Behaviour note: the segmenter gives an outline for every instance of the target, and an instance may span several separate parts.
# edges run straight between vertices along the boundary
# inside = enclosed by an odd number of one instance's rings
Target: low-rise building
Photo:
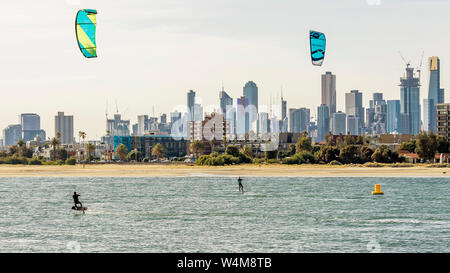
[[[142,154],[144,158],[152,158],[152,150],[155,145],[159,143],[164,147],[165,151],[165,157],[171,158],[172,157],[184,157],[188,148],[187,144],[187,140],[183,138],[174,138],[169,135],[145,135],[143,136],[114,136],[114,158],[118,159],[117,158],[116,152],[117,148],[120,144],[124,144],[128,152],[135,150],[135,149]]]

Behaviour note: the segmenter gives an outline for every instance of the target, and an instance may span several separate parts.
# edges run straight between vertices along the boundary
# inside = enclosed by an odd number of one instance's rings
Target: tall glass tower
[[[336,110],[336,75],[334,75],[330,72],[327,72],[321,76],[321,83],[322,89],[321,98],[322,104],[328,105],[329,113],[330,118],[334,112],[335,114]]]
[[[387,110],[386,117],[387,115],[386,122],[386,129],[387,133],[392,133],[396,132],[399,133],[400,131],[400,100],[388,100],[387,103]]]
[[[429,72],[430,77],[429,80],[428,99],[424,99],[423,119],[424,123],[424,130],[436,132],[437,127],[436,114],[436,105],[440,103],[444,103],[444,89],[440,89],[440,59],[437,57],[429,57]]]
[[[287,116],[287,101],[283,99],[283,96],[281,96],[281,112],[280,131],[283,132],[287,132],[288,130],[288,122],[289,118]]]
[[[193,121],[195,116],[195,97],[196,93],[192,90],[190,90],[187,94],[187,105],[190,112],[190,114],[189,121]]]
[[[401,123],[401,127],[402,127],[400,131],[404,133],[416,135],[420,133],[421,125],[421,117],[420,94],[420,79],[414,75],[414,68],[410,68],[408,63],[406,70],[406,73],[404,77],[400,78],[400,89],[401,107],[400,112],[404,119]]]
[[[257,121],[258,121],[258,88],[256,84],[252,81],[248,81],[245,85],[243,89],[243,96],[248,100],[248,104],[246,110],[246,124],[249,126],[246,126],[246,133],[252,131],[256,134],[259,130],[258,129],[259,125]]]
[[[329,109],[327,105],[325,104],[321,104],[318,108],[318,121],[317,119],[318,125],[318,134],[317,138],[319,142],[324,140],[325,136],[330,130],[330,120]]]
[[[362,93],[357,90],[353,90],[349,93],[345,93],[345,103],[347,118],[350,116],[354,116],[358,121],[358,128],[357,130],[358,134],[364,132],[364,109],[362,103]]]
[[[227,108],[232,107],[233,103],[233,99],[225,92],[223,88],[222,87],[222,91],[219,93],[220,107],[223,114],[226,115],[227,109]]]
[[[246,83],[243,89],[243,96],[247,98],[248,100],[248,105],[251,105],[255,106],[256,110],[258,110],[258,88],[256,84],[252,81],[250,81]]]

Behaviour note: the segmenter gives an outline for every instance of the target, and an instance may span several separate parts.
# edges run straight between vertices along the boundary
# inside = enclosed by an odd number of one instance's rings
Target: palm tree
[[[83,143],[87,135],[85,132],[79,131],[78,135],[79,137],[80,147],[82,144],[81,139],[83,139]],[[84,153],[83,155],[83,161],[84,159]]]
[[[127,148],[124,144],[120,144],[117,148],[116,151],[117,157],[122,161],[124,161],[127,157],[128,153]]]
[[[17,143],[18,146],[21,147],[25,146],[26,143],[22,140],[24,139],[20,139]]]
[[[91,154],[93,151],[94,153],[96,148],[95,145],[93,143],[87,143],[86,148],[88,155],[88,161],[90,161]]]
[[[203,143],[199,140],[194,140],[191,144],[191,149],[194,154],[195,159],[197,159],[197,155],[199,150],[203,148]]]
[[[56,149],[57,147],[60,143],[59,139],[55,137],[51,139],[50,143],[53,148],[53,153],[52,160],[55,160],[56,158]]]
[[[24,155],[24,151],[26,147],[26,143],[21,139],[17,142],[18,149],[17,147],[17,151],[19,155],[19,156],[23,156]]]
[[[240,152],[246,155],[251,158],[253,158],[253,154],[252,147],[248,145],[245,145],[241,150]]]
[[[152,151],[152,155],[157,157],[158,161],[159,159],[159,158],[165,154],[165,150],[164,146],[159,143],[158,143],[153,147]]]
[[[82,144],[80,140],[81,137],[83,139],[83,143],[87,135],[85,132],[81,131],[79,131],[78,135],[79,137],[80,147]],[[85,167],[84,162],[85,158],[84,153],[83,151],[83,168]],[[81,161],[81,157],[80,155],[80,159]]]
[[[107,149],[107,160],[112,160],[113,155],[113,151],[114,150],[110,151],[110,145],[108,144],[106,145]],[[108,136],[109,138],[110,134],[110,130],[106,130],[106,136]]]

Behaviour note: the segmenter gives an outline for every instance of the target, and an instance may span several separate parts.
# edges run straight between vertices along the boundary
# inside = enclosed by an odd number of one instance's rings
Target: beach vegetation
[[[442,135],[436,135],[437,148],[437,152],[440,153],[449,153],[450,145],[447,138]]]
[[[198,157],[199,151],[204,148],[204,147],[203,143],[199,140],[194,140],[190,145],[191,150],[194,155],[195,159],[199,158]]]
[[[401,143],[400,148],[399,146],[399,150],[405,150],[411,153],[414,153],[416,149],[416,141],[415,139],[408,142],[405,142]]]
[[[128,151],[127,147],[123,144],[121,144],[117,147],[116,152],[116,154],[119,159],[119,160],[124,161],[127,159]]]
[[[317,155],[317,161],[325,163],[330,163],[331,161],[338,160],[339,158],[340,151],[337,147],[333,146],[323,145]]]
[[[240,156],[239,155],[239,147],[234,145],[230,145],[226,147],[225,154],[230,155],[236,157]]]
[[[264,152],[264,156],[266,160],[266,161],[270,159],[277,159],[278,157],[278,150],[274,150],[270,151],[266,151]]]
[[[400,157],[396,151],[392,151],[388,146],[384,145],[378,147],[372,155],[371,157],[373,162],[382,163],[391,163],[402,162],[403,160],[404,159]]]
[[[296,153],[299,153],[305,151],[311,152],[313,150],[313,146],[312,145],[311,140],[308,136],[307,132],[305,130],[302,134],[301,139],[300,137],[296,144]]]
[[[428,135],[425,131],[421,131],[419,135],[416,136],[416,147],[415,151],[421,160],[425,161],[429,161],[434,160],[435,154],[438,148],[438,145],[436,136],[433,132],[429,132]]]
[[[76,161],[77,161],[75,157],[71,156],[73,157],[71,157],[67,159],[66,158],[65,164],[68,165],[76,165]]]
[[[157,143],[152,149],[152,156],[156,156],[158,160],[165,155],[166,151],[163,145],[159,143]],[[141,156],[142,158],[142,153]]]
[[[252,147],[248,145],[245,145],[239,152],[245,155],[250,158],[253,158],[253,154]]]
[[[143,160],[143,156],[141,152],[140,151],[132,150],[132,151],[128,153],[127,158],[130,161],[134,160],[135,161],[139,162]]]
[[[42,165],[42,161],[39,159],[35,157],[34,158],[28,159],[28,165]]]

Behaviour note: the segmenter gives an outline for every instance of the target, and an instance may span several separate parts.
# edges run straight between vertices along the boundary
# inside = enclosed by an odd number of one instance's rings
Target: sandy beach
[[[207,175],[216,176],[238,176],[295,177],[444,177],[450,178],[450,168],[432,168],[424,166],[410,167],[368,167],[309,165],[292,166],[275,164],[271,165],[256,165],[252,164],[244,165],[211,167],[207,166],[171,165],[160,165],[156,164],[138,165],[126,164],[122,165],[114,164],[107,164],[103,165],[86,165],[66,166],[39,166],[17,165],[0,165],[0,177],[72,177],[165,177],[188,176],[203,176]]]

